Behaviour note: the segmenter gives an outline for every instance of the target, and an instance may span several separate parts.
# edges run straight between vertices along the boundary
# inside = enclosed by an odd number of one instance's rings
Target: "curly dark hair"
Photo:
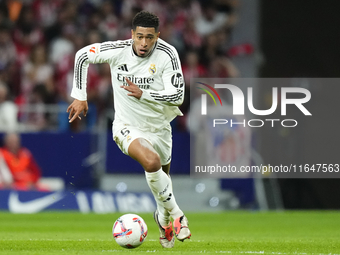
[[[154,14],[147,11],[139,11],[135,16],[132,21],[132,28],[135,32],[137,26],[144,27],[151,27],[155,28],[155,32],[158,32],[159,24],[159,18]]]

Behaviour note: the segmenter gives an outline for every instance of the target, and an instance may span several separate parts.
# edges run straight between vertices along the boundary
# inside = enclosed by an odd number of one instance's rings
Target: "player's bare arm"
[[[126,90],[130,92],[130,93],[126,94],[129,96],[133,96],[138,99],[140,99],[142,95],[143,91],[136,85],[127,78],[126,77],[126,82],[127,82],[129,86],[123,86],[123,85],[119,87],[126,89],[124,90]]]
[[[75,99],[70,105],[67,109],[67,112],[69,112],[69,121],[70,123],[74,121],[77,118],[81,119],[80,115],[82,112],[84,116],[86,116],[88,111],[88,105],[87,101],[82,101]]]

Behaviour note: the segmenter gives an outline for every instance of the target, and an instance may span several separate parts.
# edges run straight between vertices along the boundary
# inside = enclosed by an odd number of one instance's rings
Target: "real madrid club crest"
[[[155,74],[156,70],[155,64],[151,64],[149,68],[149,73],[151,74]]]

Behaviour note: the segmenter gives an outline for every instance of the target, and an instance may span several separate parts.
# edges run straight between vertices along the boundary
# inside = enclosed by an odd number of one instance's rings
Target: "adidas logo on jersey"
[[[128,72],[127,66],[128,65],[124,64],[120,66],[119,65],[118,70],[120,70]]]

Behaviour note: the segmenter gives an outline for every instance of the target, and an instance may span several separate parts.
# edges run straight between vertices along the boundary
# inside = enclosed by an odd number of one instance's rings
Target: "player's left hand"
[[[130,93],[126,94],[129,96],[133,96],[138,99],[140,99],[142,95],[143,91],[136,85],[127,78],[125,78],[127,83],[128,83],[129,86],[123,86],[123,85],[119,87],[126,89],[124,90],[126,90],[130,92]]]

